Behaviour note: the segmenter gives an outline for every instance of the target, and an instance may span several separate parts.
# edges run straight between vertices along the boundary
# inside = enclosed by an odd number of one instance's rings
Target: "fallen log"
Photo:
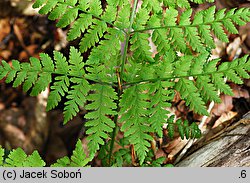
[[[196,150],[192,150],[194,151],[186,157],[174,166],[181,167],[241,167],[245,166],[246,167],[250,167],[250,111],[240,120],[233,125],[229,127],[225,130],[220,135],[213,139],[207,142],[203,146]]]

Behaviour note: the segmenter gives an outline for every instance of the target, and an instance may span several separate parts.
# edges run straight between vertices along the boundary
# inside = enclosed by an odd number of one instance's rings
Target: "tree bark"
[[[175,166],[180,167],[241,167],[245,166],[246,167],[250,167],[250,113],[248,113],[244,118],[237,122],[222,133],[218,138],[214,139],[207,143],[203,146],[186,157],[180,162]]]

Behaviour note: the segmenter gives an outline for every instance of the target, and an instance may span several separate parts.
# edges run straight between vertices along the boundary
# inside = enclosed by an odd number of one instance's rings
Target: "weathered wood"
[[[250,167],[250,112],[247,116],[246,114],[243,120],[238,121],[234,128],[231,130],[227,130],[223,133],[216,139],[212,140],[202,147],[189,155],[176,165],[178,167],[235,167],[239,167],[246,166]]]

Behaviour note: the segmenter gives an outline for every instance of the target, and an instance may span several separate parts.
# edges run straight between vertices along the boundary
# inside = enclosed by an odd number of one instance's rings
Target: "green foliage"
[[[76,144],[75,150],[74,150],[72,155],[71,158],[70,158],[66,156],[57,160],[58,161],[50,166],[54,167],[84,167],[90,162],[91,158],[87,158],[85,153],[84,152],[82,147],[82,143],[81,140],[78,140]]]
[[[168,136],[171,138],[173,138],[176,130],[177,131],[178,131],[182,140],[186,137],[186,139],[193,138],[200,138],[201,136],[201,132],[196,124],[196,123],[193,122],[190,126],[189,123],[187,120],[183,121],[179,119],[174,123],[174,117],[173,115],[169,117],[167,122],[168,124],[167,128],[168,130]],[[177,129],[177,130],[174,129],[178,128]]]
[[[0,166],[9,167],[43,167],[46,165],[37,151],[35,151],[30,155],[26,155],[26,153],[20,148],[15,149],[10,152],[8,156],[4,159],[4,150],[0,145]],[[75,150],[74,149],[73,154],[70,159],[66,156],[57,160],[57,162],[50,166],[55,167],[68,167],[66,166],[73,167],[84,167],[88,164],[91,159],[86,157],[86,156],[83,150],[81,140],[78,140]]]
[[[37,95],[50,85],[50,94],[48,100],[47,111],[55,108],[63,97],[67,100],[64,104],[64,124],[70,120],[84,107],[87,111],[85,125],[87,129],[88,148],[92,158],[99,149],[101,154],[106,151],[110,160],[102,160],[110,166],[115,165],[120,166],[129,159],[127,154],[131,153],[126,146],[113,153],[113,148],[117,138],[116,134],[122,132],[127,140],[134,148],[138,162],[142,165],[146,160],[151,147],[152,133],[156,133],[159,137],[163,136],[162,129],[163,125],[167,124],[168,133],[172,138],[176,130],[180,133],[181,138],[197,138],[201,135],[196,122],[189,125],[187,121],[179,121],[175,122],[173,117],[167,118],[174,95],[178,92],[181,97],[194,112],[204,115],[209,115],[206,109],[207,102],[211,101],[220,102],[219,91],[229,95],[233,95],[229,85],[225,83],[225,78],[237,84],[242,84],[244,78],[249,78],[250,64],[248,56],[228,62],[221,62],[220,59],[209,60],[211,49],[215,47],[212,35],[224,42],[228,42],[228,36],[226,32],[234,34],[238,33],[236,26],[246,24],[250,19],[250,13],[249,8],[241,8],[228,10],[224,9],[216,11],[215,6],[196,12],[191,9],[190,2],[196,3],[213,2],[213,0],[143,0],[140,7],[137,0],[132,2],[125,0],[107,0],[105,4],[98,0],[36,0],[33,8],[40,8],[39,13],[48,14],[49,19],[57,21],[57,27],[69,27],[67,38],[70,41],[80,38],[79,51],[75,47],[70,48],[69,58],[64,57],[60,52],[55,51],[52,57],[44,53],[40,54],[40,58],[30,58],[30,63],[24,63],[14,60],[10,64],[5,61],[1,61],[0,72],[0,79],[4,78],[7,83],[13,82],[13,88],[23,84],[24,91],[31,90],[31,95]],[[83,165],[76,162],[72,164],[67,157],[59,161],[57,165]],[[89,53],[88,58],[83,60],[82,53]],[[157,165],[161,164],[162,160],[160,159],[151,164]],[[178,12],[178,7],[182,8],[183,12]]]
[[[132,162],[131,151],[129,148],[125,148],[130,144],[127,138],[123,138],[118,142],[117,143],[122,147],[115,152],[114,152],[112,157],[109,160],[109,151],[110,143],[106,143],[105,145],[101,146],[98,156],[98,158],[102,161],[102,165],[104,166],[108,166],[111,164],[114,168],[115,167],[132,166]],[[110,163],[108,162],[110,161]]]
[[[41,167],[45,166],[45,163],[41,158],[37,151],[34,151],[31,155],[27,156],[24,151],[20,148],[18,148],[16,149],[11,151],[7,158],[6,158],[4,163],[0,165],[7,167]],[[1,159],[3,159],[3,157],[4,153],[3,153],[1,153]],[[4,152],[4,150],[5,149],[0,148],[2,152]]]
[[[4,158],[3,160],[4,154],[4,150],[0,145],[0,166],[4,165],[3,164],[3,162]]]
[[[153,150],[151,150],[147,153],[147,157],[145,159],[144,163],[141,165],[144,167],[161,167],[164,162],[166,159],[165,157],[160,157],[156,159],[154,159],[154,154]]]
[[[51,82],[52,78],[52,74],[56,74],[55,81],[51,87],[51,91],[48,100],[47,110],[50,110],[57,106],[60,101],[62,97],[66,95],[67,102],[65,102],[64,115],[64,121],[65,123],[72,119],[79,111],[79,107],[83,107],[86,100],[86,96],[90,89],[89,83],[85,78],[84,61],[83,63],[81,55],[76,48],[71,47],[69,61],[67,62],[65,57],[60,53],[54,50],[54,61],[47,54],[41,53],[40,56],[40,60],[31,56],[30,63],[21,63],[15,60],[12,61],[12,67],[8,66],[10,65],[4,61],[2,61],[2,67],[0,67],[0,80],[7,75],[6,80],[7,83],[13,81],[13,87],[16,87],[23,83],[23,88],[25,92],[32,88],[31,93],[32,97],[37,95],[46,89]],[[72,85],[69,85],[71,81]]]
[[[159,0],[159,1],[164,3],[164,5],[174,7],[179,6],[177,7],[186,8],[190,8],[190,4],[189,1],[199,4],[201,4],[207,2],[214,2],[214,0],[188,0],[190,1],[186,0]]]
[[[104,140],[102,139],[107,139],[109,135],[108,136],[108,132],[112,132],[112,130],[115,126],[115,124],[109,117],[109,116],[116,115],[116,111],[115,110],[117,106],[114,100],[117,99],[116,93],[112,87],[106,85],[94,84],[96,85],[92,85],[91,91],[95,92],[91,94],[88,97],[88,101],[93,101],[92,103],[88,104],[85,108],[90,111],[89,113],[85,115],[85,118],[90,120],[84,126],[89,127],[86,133],[86,134],[90,135],[88,136],[87,140],[89,140],[88,146],[91,154],[94,154],[99,148],[99,144],[104,145]]]

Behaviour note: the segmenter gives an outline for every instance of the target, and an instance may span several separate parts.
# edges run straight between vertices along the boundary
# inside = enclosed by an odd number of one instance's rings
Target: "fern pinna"
[[[4,152],[6,151],[0,146],[0,168],[1,166],[8,167],[44,167],[46,164],[42,159],[38,152],[34,151],[31,155],[24,154],[26,153],[20,148],[15,149],[9,152],[9,154]],[[82,167],[87,166],[87,163],[91,160],[88,158],[86,158],[86,155],[83,150],[81,141],[79,140],[78,140],[74,151],[70,158],[66,156],[61,158],[57,160],[58,161],[50,166],[53,167]]]
[[[11,66],[3,60],[0,69],[0,79],[5,78],[6,83],[14,81],[13,86],[16,87],[23,83],[24,91],[31,89],[31,95],[36,95],[45,89],[50,83],[50,92],[47,109],[50,110],[57,106],[63,96],[67,99],[64,105],[64,122],[71,120],[79,111],[79,107],[83,107],[89,112],[85,115],[88,140],[88,146],[91,158],[104,145],[109,145],[109,163],[113,159],[112,155],[117,131],[124,132],[124,136],[134,148],[140,164],[143,164],[151,145],[153,138],[150,134],[155,133],[162,138],[162,126],[167,122],[169,135],[173,136],[174,126],[177,125],[182,138],[195,138],[201,134],[195,122],[190,126],[185,122],[178,121],[174,124],[173,117],[167,118],[169,111],[165,108],[170,107],[175,93],[179,92],[181,97],[194,112],[204,115],[208,115],[205,104],[209,101],[221,102],[217,90],[229,95],[233,94],[229,86],[224,82],[225,78],[239,84],[243,83],[241,78],[249,78],[250,63],[247,56],[228,62],[221,63],[219,59],[209,61],[210,50],[215,48],[212,34],[222,41],[229,42],[225,29],[230,33],[237,34],[237,25],[243,25],[250,20],[250,13],[249,8],[244,8],[227,10],[223,9],[217,11],[215,6],[196,12],[191,9],[190,2],[197,3],[214,2],[211,0],[108,0],[104,3],[100,0],[36,0],[33,8],[40,8],[39,13],[48,15],[48,19],[57,20],[57,26],[62,28],[70,26],[67,37],[69,41],[80,38],[79,48],[71,47],[69,59],[56,50],[52,57],[44,53],[40,53],[40,61],[36,58],[30,58],[30,63],[23,63],[13,60]],[[91,50],[87,60],[83,60],[82,53]],[[177,11],[180,6],[184,12]],[[155,46],[156,51],[152,51],[152,45]],[[52,75],[55,79],[52,83]]]

